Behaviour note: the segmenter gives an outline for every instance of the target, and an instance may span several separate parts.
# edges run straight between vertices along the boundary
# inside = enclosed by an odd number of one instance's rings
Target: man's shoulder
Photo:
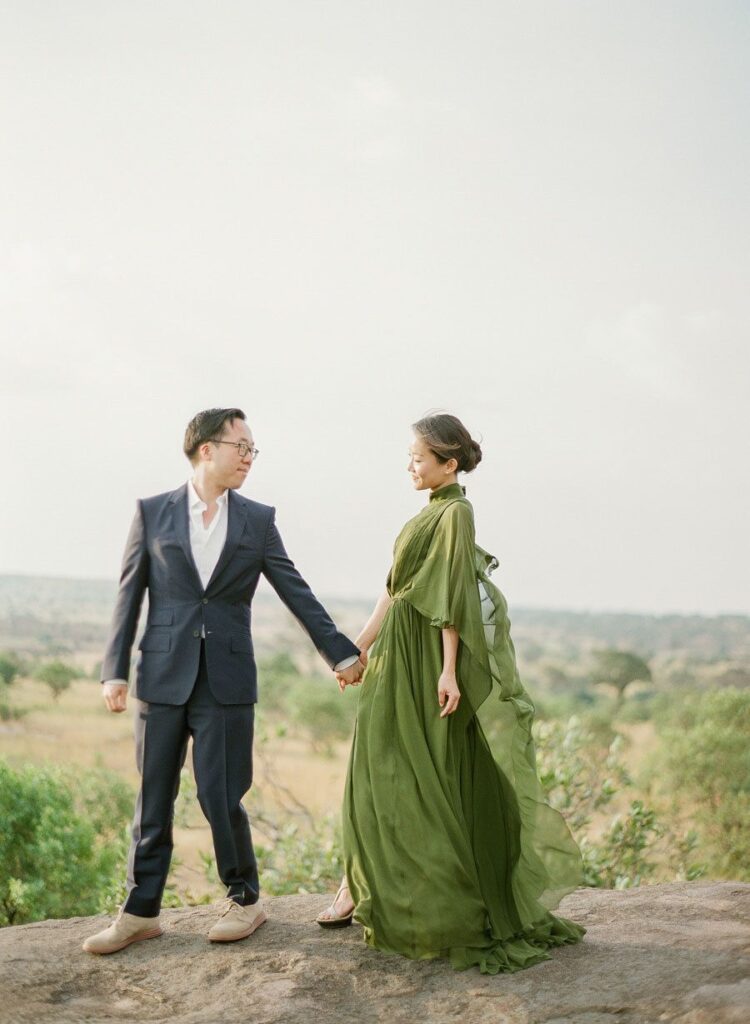
[[[230,500],[238,502],[250,515],[267,520],[273,516],[275,512],[274,506],[265,504],[246,497],[237,493],[237,491],[232,491]]]
[[[158,508],[170,502],[175,502],[185,495],[186,485],[184,484],[175,489],[144,497],[138,499],[140,504],[146,509],[151,509]]]

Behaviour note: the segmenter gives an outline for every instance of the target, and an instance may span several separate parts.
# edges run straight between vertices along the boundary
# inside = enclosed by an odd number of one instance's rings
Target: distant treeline
[[[519,636],[533,634],[549,644],[553,641],[578,648],[590,640],[593,645],[639,650],[650,656],[657,654],[680,654],[704,661],[729,660],[750,661],[750,616],[734,614],[711,616],[694,615],[603,612],[585,612],[518,608],[510,610],[514,630]]]
[[[514,640],[524,661],[532,662],[543,653],[567,660],[579,658],[583,652],[605,647],[638,651],[643,657],[680,656],[698,663],[728,662],[750,664],[750,615],[662,615],[534,609],[513,606],[511,600],[510,610]],[[89,580],[0,574],[0,647],[40,654],[102,649],[117,589],[115,580]],[[290,616],[276,596],[260,592],[254,602],[254,630],[259,650],[276,651],[280,634],[287,637]],[[326,597],[322,598],[344,629],[355,631],[368,616],[372,602]]]

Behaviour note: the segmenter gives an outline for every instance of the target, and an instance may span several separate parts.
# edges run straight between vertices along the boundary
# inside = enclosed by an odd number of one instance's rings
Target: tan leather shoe
[[[208,934],[209,942],[230,942],[242,939],[250,935],[267,920],[267,916],[258,904],[243,906],[231,899],[226,899],[219,920],[213,925]]]
[[[99,955],[112,953],[122,949],[134,942],[156,937],[162,934],[159,917],[142,917],[129,914],[121,910],[113,923],[107,928],[85,940],[82,947],[85,952]]]

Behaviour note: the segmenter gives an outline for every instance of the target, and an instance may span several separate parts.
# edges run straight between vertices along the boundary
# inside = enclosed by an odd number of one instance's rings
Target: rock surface
[[[551,960],[514,975],[484,976],[475,971],[456,973],[443,961],[415,962],[370,950],[362,944],[360,927],[325,933],[312,920],[328,901],[324,896],[281,897],[264,901],[271,920],[249,939],[232,945],[209,945],[204,935],[216,915],[211,906],[164,912],[168,933],[105,958],[83,954],[80,942],[105,924],[105,917],[52,921],[0,930],[0,1020],[13,1024],[61,1022],[169,1022],[175,1024],[318,1024],[345,1022],[404,1024],[652,1024],[746,1024],[750,1019],[750,884],[694,882],[651,886],[624,892],[583,889],[566,898],[559,911],[588,927],[583,943],[554,950]]]

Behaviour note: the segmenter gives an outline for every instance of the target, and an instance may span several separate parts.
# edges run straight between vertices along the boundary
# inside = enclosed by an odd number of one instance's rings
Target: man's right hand
[[[102,695],[108,711],[118,713],[126,710],[128,688],[126,684],[113,682],[106,682],[102,684]]]

